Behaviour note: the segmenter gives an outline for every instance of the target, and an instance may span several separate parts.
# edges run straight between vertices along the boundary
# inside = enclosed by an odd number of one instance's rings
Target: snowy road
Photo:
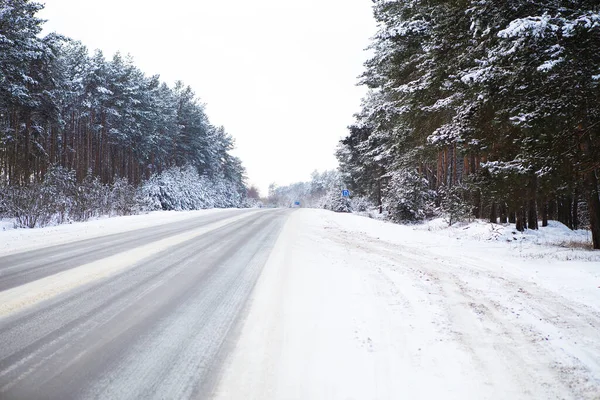
[[[175,216],[179,221],[171,224],[160,214],[103,222],[111,235],[16,253],[20,245],[28,249],[27,236],[39,237],[41,231],[7,232],[9,255],[0,258],[0,399],[271,399],[275,400],[382,399],[600,399],[600,272],[597,252],[523,243],[520,236],[482,222],[444,233],[427,231],[427,225],[416,227],[395,225],[353,215],[302,209],[298,210],[216,210]],[[67,241],[85,231],[82,226],[52,228]],[[123,233],[119,220],[142,225],[154,219],[163,223]],[[503,240],[474,240],[480,233]]]
[[[233,210],[224,213],[207,215],[153,227],[99,237],[61,245],[16,254],[0,258],[0,291],[8,289],[94,261],[102,259],[142,245],[188,231],[224,218],[240,214],[245,211]]]
[[[288,215],[288,210],[248,211],[238,210],[205,215],[181,222],[153,227],[11,255],[0,258],[0,399],[137,399],[194,398],[208,392],[224,355],[223,344],[231,338],[231,328],[237,320]]]

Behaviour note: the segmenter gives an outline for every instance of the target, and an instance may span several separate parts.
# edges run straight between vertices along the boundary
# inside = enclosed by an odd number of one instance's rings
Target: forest
[[[600,249],[600,4],[595,0],[549,0],[545,2],[473,0],[374,0],[373,9],[378,26],[359,83],[369,90],[336,153],[340,170],[313,174],[310,182],[271,188],[268,201],[281,207],[302,199],[303,205],[345,211],[372,207],[396,222],[415,222],[443,214],[452,222],[472,218],[514,224],[518,231],[546,226],[549,220],[558,220],[572,229],[590,229],[594,248]],[[145,210],[176,210],[249,205],[242,161],[230,154],[235,142],[224,128],[212,125],[194,90],[180,81],[170,87],[157,76],[147,76],[134,63],[132,58],[118,53],[107,59],[101,51],[90,52],[82,43],[54,33],[42,36],[44,21],[36,16],[43,6],[30,0],[0,0],[0,217],[14,218],[19,226],[34,227],[110,214],[124,214]],[[339,199],[341,187],[351,190],[352,200]]]
[[[572,229],[591,228],[594,248],[600,249],[600,206],[598,176],[600,164],[600,5],[597,0],[553,0],[534,2],[518,0],[494,1],[376,0],[373,11],[379,28],[370,45],[371,54],[359,82],[369,88],[360,111],[336,152],[343,181],[355,195],[366,197],[394,220],[404,222],[418,221],[442,213],[454,220],[483,217],[493,222],[514,223],[517,230],[538,229],[538,224],[547,225],[549,219],[560,221]]]
[[[230,154],[235,142],[224,129],[211,124],[201,103],[191,88],[180,81],[169,87],[159,76],[147,76],[134,64],[132,57],[119,54],[107,59],[99,49],[92,53],[81,43],[55,33],[42,36],[43,21],[35,15],[44,7],[40,3],[24,0],[0,0],[0,216],[16,218],[18,225],[31,227],[69,220],[83,220],[95,215],[129,213],[141,209],[192,209],[210,207],[241,207],[246,203],[245,171],[239,159]]]

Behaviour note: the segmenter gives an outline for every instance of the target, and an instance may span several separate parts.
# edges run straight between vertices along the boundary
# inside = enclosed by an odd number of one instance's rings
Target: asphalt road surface
[[[123,252],[206,226],[209,230],[148,257],[136,261],[117,273],[76,287],[33,305],[28,304],[0,318],[0,399],[172,399],[205,398],[209,393],[229,348],[225,344],[235,340],[235,324],[244,313],[244,306],[290,211],[272,210],[254,212],[238,211],[213,214],[184,221],[26,252],[0,258],[0,295],[43,280],[56,274],[75,272],[80,265],[111,259]]]

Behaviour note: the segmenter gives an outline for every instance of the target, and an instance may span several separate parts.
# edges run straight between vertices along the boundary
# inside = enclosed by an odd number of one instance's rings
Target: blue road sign
[[[348,190],[342,190],[342,196],[345,197],[349,197],[350,195],[350,191]]]
[[[297,201],[293,204],[296,206],[300,206],[300,202],[298,201]]]

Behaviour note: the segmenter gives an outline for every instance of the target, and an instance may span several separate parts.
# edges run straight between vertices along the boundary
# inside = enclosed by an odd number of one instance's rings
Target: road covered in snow
[[[353,215],[303,209],[295,210],[214,210],[185,213],[158,213],[35,230],[8,230],[0,233],[0,389],[0,399],[204,399],[599,399],[600,389],[600,254],[588,250],[558,245],[586,233],[571,233],[557,224],[524,235],[502,226],[477,222],[442,230],[440,220],[417,226],[402,226]]]
[[[290,217],[252,295],[248,316],[239,328],[241,335],[231,351],[214,396],[219,399],[578,399],[600,399],[600,264],[592,251],[570,251],[580,261],[563,261],[556,248],[516,243],[523,238],[516,234],[507,240],[493,241],[472,240],[467,237],[380,222],[362,217],[315,210],[299,210]]]

